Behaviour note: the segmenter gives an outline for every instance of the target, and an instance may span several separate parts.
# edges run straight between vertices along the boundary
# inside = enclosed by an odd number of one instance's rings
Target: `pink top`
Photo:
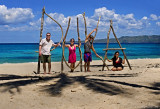
[[[69,56],[68,63],[75,63],[76,61],[76,47],[74,46],[73,50],[70,46],[69,49]]]

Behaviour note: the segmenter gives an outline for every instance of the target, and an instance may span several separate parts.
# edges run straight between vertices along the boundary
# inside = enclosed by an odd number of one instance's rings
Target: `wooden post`
[[[110,26],[107,36],[107,43],[106,48],[108,48],[109,42],[109,37],[111,29],[111,28]],[[102,69],[103,72],[104,70],[105,64],[107,53],[107,49],[105,52],[104,61]],[[107,69],[109,70],[108,66]]]
[[[60,44],[63,38],[63,28],[62,27],[58,22],[45,12],[43,13],[45,14],[56,23],[58,24],[61,29],[62,35],[60,40],[59,42]],[[55,48],[54,46],[54,48],[49,51],[53,51]]]
[[[85,35],[87,38],[87,26],[85,16],[85,11],[83,15],[85,27]]]
[[[63,73],[64,66],[63,65],[63,48],[64,42],[62,42],[62,53],[61,66],[61,73]]]
[[[81,42],[80,41],[79,29],[79,26],[78,17],[77,18],[77,28],[78,40],[78,46]],[[80,65],[80,70],[82,73],[82,53],[80,49],[79,48],[79,52],[81,56],[79,57],[81,57],[80,62],[81,60]]]
[[[122,47],[119,41],[118,40],[113,28],[112,24],[112,20],[110,20],[111,26],[112,31],[115,38],[120,47],[121,49]],[[132,69],[126,55],[125,54],[124,50],[122,49],[123,54],[125,58],[130,69],[131,71]]]
[[[92,40],[92,44],[97,34],[98,28],[98,27],[100,20],[101,16],[100,16],[98,21],[97,24],[97,28],[96,26],[97,31],[95,32],[94,39]]]
[[[42,39],[43,26],[44,20],[45,7],[42,9],[42,12],[41,23],[40,36],[40,43]],[[40,60],[41,56],[38,56],[38,61],[37,74],[41,73],[40,72]],[[39,54],[38,53],[38,55],[39,55]]]
[[[64,55],[65,43],[66,37],[69,29],[71,18],[69,18],[68,25],[65,35],[63,39],[62,48],[62,54],[61,67],[61,73],[63,73],[63,69],[64,69],[63,65]]]

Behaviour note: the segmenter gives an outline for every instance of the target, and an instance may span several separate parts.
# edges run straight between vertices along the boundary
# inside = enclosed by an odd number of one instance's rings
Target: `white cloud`
[[[8,9],[5,5],[0,5],[0,25],[13,24],[23,23],[28,21],[32,19],[34,16],[31,9],[27,8],[12,8]]]
[[[147,20],[148,19],[145,15],[142,19],[143,20]]]
[[[141,29],[143,26],[143,22],[142,24],[141,20],[137,20],[134,18],[134,14],[130,13],[132,14],[126,14],[126,15],[114,13],[116,12],[113,10],[109,10],[105,7],[101,7],[103,8],[95,9],[95,13],[94,14],[91,18],[97,19],[99,15],[100,17],[101,15],[101,21],[104,22],[100,24],[106,24],[103,26],[109,26],[109,20],[113,20],[114,25],[120,27],[118,28],[129,29]]]
[[[157,25],[160,26],[160,22],[156,22]]]
[[[158,20],[158,16],[154,14],[152,14],[150,15],[151,19],[152,20]]]
[[[150,26],[150,19],[154,20],[158,18],[158,16],[153,14],[150,15],[150,17],[145,16],[140,19],[137,19],[135,18],[133,13],[125,14],[119,14],[114,11],[116,10],[110,10],[105,7],[100,8],[96,9],[95,10],[93,16],[88,17],[86,12],[86,20],[87,22],[88,32],[90,31],[97,26],[97,22],[100,15],[101,16],[101,20],[100,20],[98,32],[107,32],[110,24],[109,20],[113,19],[113,25],[116,32],[116,30],[120,31],[125,30],[125,31],[140,30],[142,29]],[[7,9],[8,8],[3,5],[0,5],[0,10],[3,8],[3,14],[4,14],[3,16],[1,11],[0,11],[0,15],[2,18],[0,17],[0,24],[3,19],[4,21],[5,29],[7,29],[10,31],[16,31],[35,30],[40,30],[41,20],[41,18],[40,18],[36,21],[32,21],[27,24],[29,25],[22,25],[19,27],[17,27],[7,26],[11,23],[11,24],[15,23],[14,24],[20,23],[24,21],[31,20],[34,16],[31,9],[26,8],[26,9],[19,8],[15,8]],[[49,13],[49,15],[59,22],[62,25],[64,33],[65,33],[66,28],[67,28],[69,17],[71,17],[70,31],[71,30],[73,30],[75,33],[77,30],[77,16],[79,19],[79,23],[80,31],[84,33],[84,22],[82,14],[75,15],[71,16],[65,16],[63,14],[59,13]],[[60,31],[60,29],[58,25],[53,21],[45,15],[44,24],[44,30]],[[4,19],[4,16],[8,15],[9,17],[9,13],[11,14],[9,19],[11,19],[12,20],[7,20],[7,18]],[[13,9],[17,10],[17,14],[13,14],[11,13]],[[21,16],[24,16],[20,19],[17,18],[20,16],[20,13],[22,14]],[[23,12],[19,10],[24,10],[27,12]],[[158,21],[156,24],[159,25],[160,25]]]

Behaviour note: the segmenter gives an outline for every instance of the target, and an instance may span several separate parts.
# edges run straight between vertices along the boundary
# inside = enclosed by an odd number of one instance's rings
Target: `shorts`
[[[51,63],[51,55],[41,55],[41,63]]]
[[[92,61],[92,57],[91,53],[84,53],[84,62],[91,62]]]

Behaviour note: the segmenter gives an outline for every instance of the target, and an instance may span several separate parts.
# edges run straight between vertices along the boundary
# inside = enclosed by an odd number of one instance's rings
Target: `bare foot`
[[[87,70],[87,72],[92,72],[89,70]]]
[[[47,73],[50,74],[51,74],[51,72]]]

